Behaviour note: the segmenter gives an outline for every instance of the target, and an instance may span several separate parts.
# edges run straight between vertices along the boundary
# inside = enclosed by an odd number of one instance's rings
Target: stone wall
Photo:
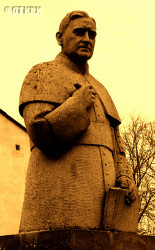
[[[13,119],[3,112],[0,112],[0,205],[0,235],[9,234],[13,234],[18,233],[22,206],[24,194],[26,170],[28,165],[28,161],[30,153],[29,144],[29,140],[28,135],[22,126],[15,121]]]

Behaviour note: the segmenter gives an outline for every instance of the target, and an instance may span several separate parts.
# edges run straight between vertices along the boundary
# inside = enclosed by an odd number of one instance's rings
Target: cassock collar
[[[81,66],[82,65],[78,65],[76,64],[72,61],[65,55],[61,52],[56,56],[55,60],[58,64],[59,63],[63,64],[70,69],[80,74],[84,74],[83,75],[87,73],[89,73],[89,66],[87,62],[86,64]]]

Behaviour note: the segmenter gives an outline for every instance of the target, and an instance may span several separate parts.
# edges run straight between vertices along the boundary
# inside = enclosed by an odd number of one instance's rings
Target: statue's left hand
[[[129,184],[128,188],[126,192],[126,201],[129,205],[130,204],[136,200],[137,194],[138,193],[138,189],[135,183],[133,182],[135,181],[130,181]]]
[[[127,189],[126,192],[126,196],[125,198],[127,203],[129,204],[133,203],[136,199],[138,193],[138,189],[134,181],[129,179],[129,178],[124,177],[126,176],[122,176],[116,181],[118,182],[120,187],[122,188],[126,188]]]

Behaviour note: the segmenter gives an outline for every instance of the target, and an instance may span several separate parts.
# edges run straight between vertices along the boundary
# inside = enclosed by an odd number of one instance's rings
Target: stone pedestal
[[[1,236],[0,239],[0,249],[11,250],[11,249],[16,250],[28,249],[29,250],[33,249],[48,250],[66,249],[71,250],[75,249],[78,250],[122,250],[151,250],[155,249],[155,237],[151,236],[144,236],[131,233],[126,233],[106,231],[92,230],[80,230],[76,229],[72,230],[66,229],[68,230],[61,230],[47,231],[24,233],[15,235]]]

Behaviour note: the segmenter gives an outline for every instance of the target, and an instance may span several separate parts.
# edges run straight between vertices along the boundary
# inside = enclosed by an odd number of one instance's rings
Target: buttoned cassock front
[[[20,97],[20,113],[24,117],[26,128],[30,137],[31,153],[27,174],[24,200],[20,227],[20,231],[48,230],[54,228],[74,227],[87,228],[100,228],[103,214],[103,205],[106,191],[109,186],[115,186],[117,177],[123,176],[132,179],[132,175],[124,155],[124,150],[119,133],[118,126],[120,123],[120,119],[116,109],[107,91],[104,86],[91,76],[88,71],[88,65],[84,68],[76,65],[60,52],[54,61],[40,64],[33,67],[26,77],[23,84]],[[86,84],[91,84],[97,93],[94,104],[87,111],[84,107],[73,94],[79,84],[82,86]]]

